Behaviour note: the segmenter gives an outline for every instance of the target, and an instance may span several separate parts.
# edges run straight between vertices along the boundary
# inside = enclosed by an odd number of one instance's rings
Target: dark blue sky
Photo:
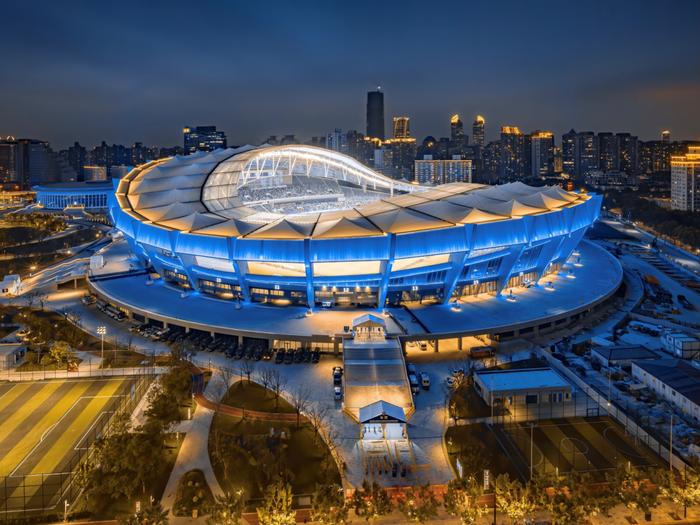
[[[48,139],[58,147],[78,140],[89,146],[103,139],[115,143],[180,144],[183,124],[215,124],[227,132],[230,143],[259,142],[271,134],[323,135],[335,127],[364,131],[365,91],[380,83],[385,92],[386,115],[409,114],[415,137],[448,135],[450,114],[460,112],[468,126],[476,113],[485,115],[489,138],[495,137],[501,124],[516,124],[524,130],[551,129],[558,134],[570,128],[633,132],[645,139],[656,137],[661,128],[671,128],[674,137],[700,139],[700,1],[624,0],[476,2],[283,1],[85,2],[67,1],[5,2],[0,40],[0,133]]]

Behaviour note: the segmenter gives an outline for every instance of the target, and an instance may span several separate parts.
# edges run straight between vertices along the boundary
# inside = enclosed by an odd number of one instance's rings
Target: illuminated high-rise
[[[216,126],[197,126],[195,127],[187,126],[183,128],[184,146],[184,154],[187,155],[200,151],[212,151],[218,149],[225,149],[227,146],[226,134],[222,131],[217,131]]]
[[[548,131],[542,131],[538,130],[531,133],[531,175],[534,177],[545,177],[554,173],[554,136],[552,132]]]
[[[450,133],[451,140],[455,143],[465,143],[465,139],[463,123],[460,118],[458,114],[454,114],[450,120]]]
[[[672,209],[696,212],[700,211],[700,146],[688,146],[688,152],[684,155],[675,155],[671,157],[671,199]]]
[[[503,126],[501,130],[499,167],[498,174],[499,178],[503,181],[512,181],[519,180],[530,175],[530,136],[523,134],[517,126]]]
[[[393,139],[405,139],[410,138],[410,121],[409,117],[403,116],[393,117]]]
[[[575,173],[576,138],[577,134],[575,130],[571,129],[570,131],[562,135],[561,155],[562,161],[562,173],[569,175],[574,175]]]
[[[617,170],[619,169],[619,141],[617,136],[609,132],[599,132],[598,137],[599,163],[599,169],[605,172]]]
[[[385,139],[384,108],[384,95],[378,86],[377,91],[371,91],[367,93],[366,120],[366,136],[369,138],[383,140]]]
[[[477,115],[474,121],[472,131],[472,139],[475,145],[482,147],[484,147],[485,143],[485,120],[483,116]]]
[[[664,143],[670,143],[671,141],[671,132],[668,130],[663,130],[661,133],[661,141]]]

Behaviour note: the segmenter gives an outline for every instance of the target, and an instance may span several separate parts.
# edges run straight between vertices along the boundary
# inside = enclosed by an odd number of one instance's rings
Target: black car
[[[303,361],[304,357],[304,351],[301,349],[297,349],[294,354],[294,363],[300,363]]]
[[[307,363],[312,361],[312,353],[310,349],[305,349],[304,352],[304,362],[308,362]]]
[[[290,350],[286,352],[284,362],[286,364],[292,364],[294,360],[294,352]]]
[[[320,358],[320,350],[317,349],[313,351],[312,356],[312,363],[316,364],[319,362]]]
[[[275,361],[276,364],[280,364],[284,361],[285,357],[285,353],[286,353],[284,349],[279,349],[276,354]]]

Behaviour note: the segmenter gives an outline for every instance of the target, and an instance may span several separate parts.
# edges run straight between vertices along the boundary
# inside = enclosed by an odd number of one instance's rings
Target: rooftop
[[[571,385],[550,368],[536,368],[534,369],[521,369],[477,371],[475,374],[479,379],[488,389],[491,393],[504,392],[509,392],[519,390],[533,390],[559,388],[571,388]]]
[[[690,400],[694,403],[700,405],[700,370],[682,359],[660,359],[655,361],[643,361],[633,363],[638,367]]]
[[[597,346],[591,348],[591,352],[599,355],[605,359],[611,361],[637,359],[654,359],[660,356],[656,353],[642,346],[636,345],[628,345],[626,346]]]

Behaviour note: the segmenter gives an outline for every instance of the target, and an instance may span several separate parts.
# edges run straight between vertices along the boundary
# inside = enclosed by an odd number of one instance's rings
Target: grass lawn
[[[273,476],[281,475],[289,481],[295,494],[313,494],[318,483],[340,483],[340,475],[328,448],[309,423],[302,423],[298,429],[294,423],[288,424],[247,420],[216,413],[209,436],[209,452],[217,478],[225,491],[244,490],[248,500],[261,498],[265,487]],[[263,411],[273,411],[275,407],[274,395],[261,386],[243,381],[234,383],[225,397],[225,402],[230,405],[254,410]],[[296,412],[289,403],[280,398],[278,411],[292,413]]]
[[[103,362],[101,368],[118,368],[129,367],[150,366],[152,363],[152,356],[148,356],[131,350],[119,349],[115,353],[113,347],[109,349],[105,349]],[[92,353],[99,357],[101,352],[92,351]]]
[[[222,400],[222,403],[234,407],[268,412],[297,413],[291,404],[281,397],[276,400],[273,392],[259,384],[251,382],[251,383],[244,379],[233,384],[228,391]]]
[[[66,364],[58,364],[54,362],[44,365],[38,363],[28,362],[24,362],[14,370],[21,372],[46,371],[62,371],[66,370]],[[81,359],[76,359],[76,366],[81,363]]]
[[[183,475],[178,484],[173,512],[176,516],[187,517],[201,516],[207,514],[207,508],[214,500],[212,493],[201,470],[192,470]]]
[[[494,436],[489,429],[486,424],[480,423],[472,425],[454,426],[447,429],[445,440],[449,458],[452,465],[457,472],[457,460],[458,457],[465,476],[471,474],[475,475],[478,480],[482,479],[484,469],[489,469],[493,477],[507,472],[513,480],[519,477],[511,461],[503,452]]]

